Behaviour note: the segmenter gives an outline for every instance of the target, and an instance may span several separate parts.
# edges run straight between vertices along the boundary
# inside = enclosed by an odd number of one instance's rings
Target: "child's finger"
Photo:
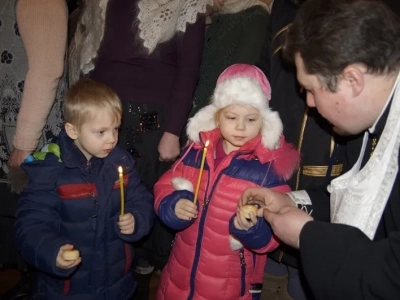
[[[182,209],[178,213],[178,218],[182,219],[183,220],[191,220],[197,216],[195,213],[192,213]]]
[[[249,229],[252,225],[253,224],[249,222],[247,218],[246,219],[242,211],[238,212],[237,215],[239,220],[239,224],[244,227],[242,228]]]
[[[238,229],[245,230],[246,230],[246,227],[243,222],[242,218],[239,211],[236,215],[236,220],[238,225]]]
[[[234,227],[237,229],[241,230],[245,229],[239,224],[238,218],[236,215],[234,218],[233,224],[234,222]]]
[[[190,206],[185,206],[181,209],[184,211],[195,215],[197,214],[197,207],[195,206],[196,207]]]
[[[197,205],[193,203],[194,202],[186,199],[183,199],[182,203],[182,207],[189,207],[193,209],[197,209]]]
[[[68,269],[73,267],[77,265],[81,262],[81,258],[76,259],[78,260],[71,261],[67,261],[61,258],[60,258],[58,262],[58,264],[59,264],[61,268]]]
[[[129,223],[129,224],[120,225],[119,227],[121,230],[126,229],[132,228],[133,227],[133,223]]]
[[[132,228],[129,228],[122,230],[121,231],[122,234],[132,234],[134,230],[134,228],[130,227]]]
[[[129,225],[134,223],[133,220],[134,219],[131,219],[127,220],[119,221],[118,224],[120,226],[124,226]]]
[[[119,221],[126,221],[132,219],[133,219],[133,218],[132,214],[128,213],[130,214],[125,214],[121,216],[119,216]]]
[[[80,264],[82,260],[80,256],[77,260],[73,261],[73,263],[68,267],[71,268],[72,268]]]
[[[74,246],[70,244],[66,244],[62,246],[61,245],[60,250],[63,251],[67,250],[71,250],[75,247]]]
[[[250,212],[250,218],[251,222],[250,222],[253,227],[257,222],[258,221],[257,217],[254,213]]]

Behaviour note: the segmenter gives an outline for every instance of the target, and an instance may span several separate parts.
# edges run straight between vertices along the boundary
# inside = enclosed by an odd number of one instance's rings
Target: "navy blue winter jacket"
[[[153,200],[151,195],[141,183],[132,158],[128,153],[117,146],[107,157],[102,159],[94,157],[87,161],[82,152],[74,145],[72,140],[62,131],[56,142],[61,150],[61,162],[57,156],[48,153],[45,159],[23,164],[23,168],[29,176],[29,184],[22,194],[18,204],[16,227],[16,242],[23,257],[40,271],[35,286],[36,299],[100,300],[105,299],[116,300],[130,298],[134,292],[136,285],[130,271],[133,255],[132,242],[138,241],[150,231],[154,220]],[[135,229],[132,235],[121,234],[117,224],[120,211],[120,195],[117,166],[122,166],[124,170],[125,200],[125,213],[131,213],[135,219]],[[82,263],[73,269],[61,269],[56,266],[56,258],[61,246],[66,244],[73,244],[80,252]]]

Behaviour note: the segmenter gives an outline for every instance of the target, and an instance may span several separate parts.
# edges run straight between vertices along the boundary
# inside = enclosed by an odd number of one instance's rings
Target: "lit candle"
[[[121,166],[118,169],[119,174],[120,192],[121,210],[121,211],[120,215],[123,216],[124,214],[124,187],[123,170]]]
[[[203,154],[200,167],[198,179],[196,188],[194,198],[194,204],[196,204],[198,196],[199,189],[200,187],[203,170],[207,152],[207,147],[209,143],[208,139],[205,144],[204,151],[203,149]]]

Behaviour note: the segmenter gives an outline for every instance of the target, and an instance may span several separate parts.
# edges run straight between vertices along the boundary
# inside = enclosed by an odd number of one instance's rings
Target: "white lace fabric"
[[[268,5],[258,0],[227,0],[224,4],[221,11],[218,13],[225,14],[231,14],[239,12],[254,6],[260,6],[262,7],[269,12],[270,10]]]
[[[176,32],[185,32],[186,28],[188,24],[193,24],[196,22],[198,14],[206,12],[206,0],[145,0],[138,3],[139,11],[138,15],[139,25],[139,33],[140,37],[143,41],[143,45],[148,49],[150,53],[153,52],[157,44],[170,40],[174,36]]]
[[[199,14],[205,14],[206,10],[206,5],[208,0],[142,0],[138,2],[139,37],[143,40],[143,46],[148,49],[149,54],[152,53],[158,44],[169,40],[174,36],[176,32],[185,32],[187,25],[195,23]],[[104,35],[106,10],[109,0],[84,0],[84,11],[77,27],[73,42],[70,48],[70,56],[69,60],[70,68],[70,84],[77,81],[80,73],[87,74],[94,69],[95,60],[102,40]],[[135,37],[130,38],[126,38],[133,42]],[[132,19],[132,25],[136,22]]]

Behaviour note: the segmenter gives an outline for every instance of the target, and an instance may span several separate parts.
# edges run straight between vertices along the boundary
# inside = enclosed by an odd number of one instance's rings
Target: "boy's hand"
[[[56,265],[58,268],[65,269],[69,269],[74,267],[81,263],[82,260],[80,256],[77,260],[64,260],[62,257],[64,251],[67,250],[71,250],[75,247],[74,246],[70,244],[66,244],[62,246],[61,246],[56,259]]]
[[[122,234],[131,234],[134,232],[135,226],[135,220],[132,214],[131,213],[127,213],[122,216],[119,216],[119,219],[118,226],[121,231]]]
[[[251,212],[249,213],[250,217],[250,219],[246,219],[244,216],[244,214],[239,208],[234,219],[234,226],[236,229],[243,230],[248,230],[257,223],[257,218],[255,214]]]
[[[182,220],[192,220],[192,218],[197,218],[197,214],[198,214],[197,210],[197,206],[192,201],[185,199],[181,199],[176,203],[174,211],[177,217]]]

